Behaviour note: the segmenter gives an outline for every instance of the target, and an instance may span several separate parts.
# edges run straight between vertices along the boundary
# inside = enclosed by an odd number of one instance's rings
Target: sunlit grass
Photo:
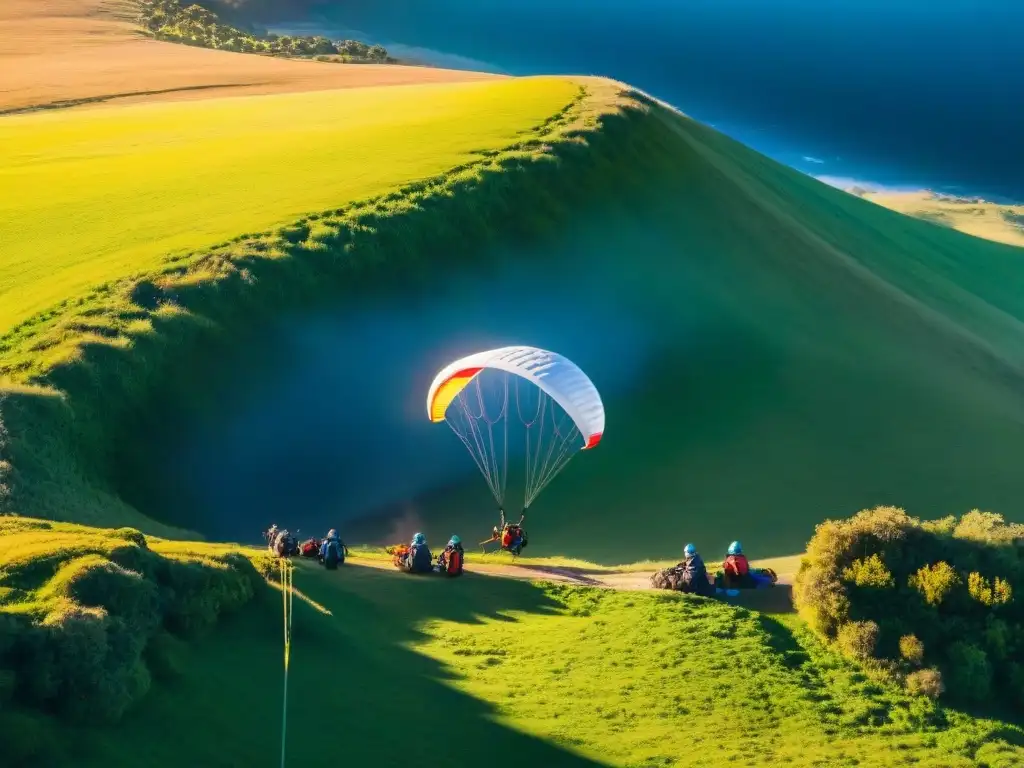
[[[57,303],[78,297],[89,287],[153,269],[171,255],[211,246],[249,232],[264,232],[310,213],[381,195],[401,185],[443,173],[487,152],[505,147],[568,105],[579,86],[554,77],[489,82],[361,89],[42,113],[4,118],[0,130],[0,333]]]
[[[353,762],[397,766],[396,739],[415,744],[437,765],[463,765],[467,757],[485,754],[488,765],[611,766],[828,765],[966,767],[981,761],[1005,767],[1022,757],[1016,729],[943,710],[877,680],[823,648],[799,625],[714,601],[667,593],[629,593],[474,577],[453,580],[415,577],[351,565],[330,573],[307,562],[299,566],[295,584],[314,604],[296,600],[288,736],[290,763],[315,762],[323,749],[321,734],[342,726],[350,735],[345,752]],[[280,745],[281,611],[279,598],[257,606],[184,655],[175,685],[157,688],[122,725],[84,735],[91,751],[81,765],[120,764],[145,746],[148,765],[211,764],[229,743],[235,760],[262,761]],[[327,684],[325,670],[336,673]]]

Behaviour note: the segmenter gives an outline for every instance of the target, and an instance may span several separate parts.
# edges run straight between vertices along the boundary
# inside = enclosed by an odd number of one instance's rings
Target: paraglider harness
[[[526,513],[524,510],[518,523],[506,523],[504,510],[500,508],[500,524],[493,528],[491,538],[480,543],[482,545],[500,541],[500,549],[509,552],[515,557],[519,556],[528,543],[528,537],[523,525]]]
[[[271,552],[279,557],[285,558],[295,556],[300,554],[300,548],[296,537],[290,533],[287,529],[280,529],[273,537],[269,545]],[[268,530],[268,538],[270,533]]]
[[[717,589],[737,589],[744,590],[769,588],[777,585],[778,575],[772,568],[751,568],[744,577],[728,579],[723,571],[716,572],[715,583]]]
[[[335,569],[344,562],[349,553],[348,548],[341,539],[339,537],[332,539],[327,539],[320,543],[317,550],[317,556],[320,562],[328,569]],[[325,554],[321,557],[321,548]]]
[[[686,572],[686,560],[676,565],[656,572],[649,578],[653,589],[664,589],[705,596],[713,595],[715,591],[714,581],[710,573],[705,569],[705,578],[687,579]]]
[[[438,571],[442,574],[451,577],[461,576],[463,572],[463,568],[465,557],[465,553],[461,544],[447,546],[439,555],[437,561]]]
[[[407,544],[398,544],[386,548],[385,551],[392,556],[392,562],[395,567],[401,569],[406,569],[406,558],[408,557],[411,547]]]
[[[320,547],[322,543],[320,539],[313,537],[302,543],[300,550],[301,556],[307,558],[319,558]]]

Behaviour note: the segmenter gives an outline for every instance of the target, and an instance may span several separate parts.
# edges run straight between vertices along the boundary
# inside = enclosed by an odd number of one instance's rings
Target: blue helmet
[[[452,535],[449,541],[449,546],[456,546],[461,544],[461,538],[457,535]]]
[[[738,541],[733,541],[729,546],[727,551],[728,555],[735,555],[742,554],[742,544]]]
[[[422,533],[419,532],[414,535],[412,542],[413,545],[422,545],[426,543],[426,536]]]
[[[696,555],[697,551],[695,546],[691,543],[687,543],[684,548],[684,556],[689,557]]]
[[[336,529],[331,528],[328,532],[327,537],[329,539],[333,539],[338,538],[338,535]]]

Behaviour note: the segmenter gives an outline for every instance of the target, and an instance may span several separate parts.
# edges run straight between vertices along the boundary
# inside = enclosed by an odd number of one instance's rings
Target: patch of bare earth
[[[631,591],[650,590],[653,571],[640,572],[628,571],[607,571],[575,567],[563,567],[532,565],[473,564],[470,560],[466,565],[466,572],[485,576],[528,581],[548,581],[583,586],[597,587],[619,591]],[[792,594],[792,583],[795,573],[779,573],[779,580],[775,588],[758,590],[742,590],[738,595],[728,598],[729,602],[766,613],[788,613],[793,611]],[[353,558],[353,565],[384,570],[395,570],[390,561]]]
[[[86,103],[166,100],[394,85],[480,80],[499,76],[482,73],[396,65],[332,64],[218,51],[153,40],[145,36],[132,21],[136,10],[128,0],[0,0],[0,114]]]

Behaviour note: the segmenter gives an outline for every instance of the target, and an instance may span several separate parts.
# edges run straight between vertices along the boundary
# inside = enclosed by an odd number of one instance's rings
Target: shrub
[[[157,590],[154,584],[145,580],[140,573],[127,570],[112,562],[96,555],[78,559],[65,566],[54,580],[61,579],[60,592],[82,606],[101,607],[110,614],[121,617],[144,635],[152,631],[160,621]]]
[[[210,48],[250,53],[259,51],[281,56],[322,56],[343,53],[354,58],[371,61],[388,61],[387,51],[380,45],[369,46],[358,41],[346,41],[337,45],[324,36],[279,36],[272,34],[260,36],[240,30],[222,22],[215,13],[194,4],[183,7],[178,0],[142,0],[138,4],[141,24],[150,30],[157,38]]]
[[[878,554],[873,554],[868,558],[855,560],[851,565],[843,571],[843,579],[854,584],[859,587],[864,587],[884,589],[894,587],[893,577]]]
[[[0,707],[11,700],[13,698],[17,684],[17,678],[16,673],[12,670],[0,669]]]
[[[1005,523],[999,515],[976,511],[923,524],[895,507],[862,511],[847,520],[829,520],[817,527],[794,584],[794,601],[799,612],[816,632],[831,640],[848,657],[873,660],[870,668],[897,677],[909,671],[907,686],[933,694],[940,687],[946,696],[971,704],[994,698],[1019,709],[1024,701],[1020,677],[1024,668],[1024,607],[1014,601],[1014,591],[1024,588],[1024,526]],[[938,664],[933,670],[920,669],[928,660]],[[929,682],[939,673],[944,684],[937,686]]]
[[[113,723],[149,690],[153,673],[162,678],[173,677],[180,666],[171,632],[188,633],[209,627],[224,613],[236,609],[252,598],[264,581],[251,562],[238,553],[213,556],[189,556],[179,559],[165,558],[147,548],[144,537],[130,529],[107,532],[108,540],[95,536],[101,551],[114,541],[108,557],[82,546],[55,550],[42,567],[34,560],[24,565],[34,575],[49,573],[51,577],[37,589],[33,610],[7,613],[0,610],[0,703],[10,697],[17,703],[37,707],[76,723]]]
[[[907,690],[914,695],[921,695],[933,699],[938,699],[945,690],[941,672],[937,669],[931,668],[916,671],[907,676],[906,683]]]
[[[156,634],[150,641],[145,650],[145,660],[153,676],[159,680],[172,680],[180,676],[183,670],[183,664],[181,658],[183,643],[168,632],[164,631]]]
[[[1008,623],[990,614],[986,621],[986,626],[983,635],[985,649],[991,658],[1001,661],[1006,660],[1013,651],[1014,641],[1013,634]]]
[[[971,572],[968,577],[968,591],[970,596],[982,604],[989,607],[1009,603],[1012,598],[1012,590],[1009,583],[997,576],[990,582],[977,572]]]
[[[924,645],[915,635],[909,634],[901,637],[899,641],[899,648],[901,657],[914,666],[917,667],[921,665],[924,657]]]
[[[974,510],[963,515],[953,532],[953,536],[959,539],[984,543],[1012,543],[1024,538],[1024,525],[1016,524],[1007,524],[1002,515]]]
[[[53,751],[51,729],[38,717],[26,712],[6,710],[0,710],[0,742],[2,746],[3,766],[13,768],[44,765],[49,764]]]
[[[987,701],[991,695],[992,681],[992,670],[986,653],[975,645],[963,640],[952,644],[949,650],[946,677],[950,693],[956,698],[969,703],[982,703]]]
[[[909,585],[920,593],[929,605],[939,605],[943,603],[957,585],[961,583],[960,579],[953,567],[944,561],[924,566],[909,578]]]
[[[846,623],[839,630],[836,642],[843,653],[852,658],[859,660],[865,660],[873,656],[878,641],[879,625],[873,621],[859,621]]]

